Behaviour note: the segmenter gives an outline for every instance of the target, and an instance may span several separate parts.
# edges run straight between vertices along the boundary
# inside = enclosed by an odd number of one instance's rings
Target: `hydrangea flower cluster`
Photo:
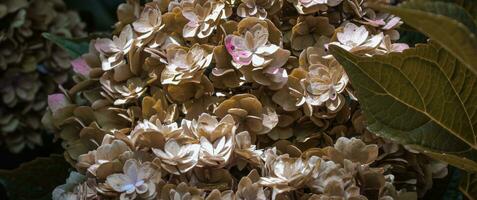
[[[0,94],[2,98],[0,102],[0,143],[14,153],[18,153],[27,147],[32,148],[42,144],[42,134],[41,119],[47,104],[47,95],[53,92],[58,84],[64,84],[71,75],[67,75],[70,68],[70,58],[66,52],[41,36],[43,32],[49,32],[56,35],[70,38],[86,36],[83,30],[85,25],[80,20],[79,15],[75,12],[67,9],[62,0],[1,0],[0,5],[0,21],[1,25],[0,32]]]
[[[400,37],[395,28],[401,24],[400,19],[394,16],[374,11],[367,7],[366,1],[321,0],[240,0],[185,0],[179,1],[157,0],[141,5],[139,1],[129,0],[118,7],[118,21],[113,38],[101,38],[91,41],[89,52],[73,62],[78,83],[64,93],[50,94],[49,111],[44,117],[44,124],[63,140],[66,158],[76,170],[67,181],[53,192],[53,199],[207,199],[242,199],[246,200],[263,199],[415,199],[429,189],[433,178],[444,176],[447,172],[446,165],[410,151],[402,146],[374,135],[365,129],[365,120],[344,69],[328,52],[329,45],[337,45],[351,52],[367,56],[401,51],[408,46],[394,42]]]

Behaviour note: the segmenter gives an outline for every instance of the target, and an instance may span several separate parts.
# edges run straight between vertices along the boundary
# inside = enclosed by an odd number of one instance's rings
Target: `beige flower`
[[[268,86],[271,89],[275,90],[279,89],[285,85],[287,80],[287,72],[283,67],[286,63],[290,55],[290,51],[283,49],[279,46],[282,42],[280,31],[275,27],[271,21],[267,20],[261,20],[254,17],[250,17],[242,20],[237,26],[238,30],[236,35],[227,35],[225,38],[225,45],[229,54],[232,56],[234,66],[241,71],[245,78],[249,82],[256,82],[262,85]]]
[[[236,88],[242,85],[245,81],[241,72],[236,69],[232,64],[232,57],[228,54],[226,49],[224,45],[220,45],[215,47],[213,51],[215,66],[212,70],[210,76],[211,80],[216,88],[224,89],[231,88]]]
[[[115,32],[118,32],[123,29],[123,27],[134,22],[139,17],[141,13],[141,9],[140,2],[137,0],[126,0],[126,2],[119,5],[116,11],[118,21],[115,25]]]
[[[147,89],[145,81],[138,77],[131,78],[124,82],[116,82],[112,76],[114,75],[106,71],[100,79],[101,84],[104,92],[114,99],[114,105],[121,105],[126,104],[138,99],[145,93]]]
[[[233,191],[229,190],[228,190],[221,192],[219,190],[215,189],[214,188],[205,199],[206,200],[235,200]]]
[[[229,53],[232,57],[235,65],[239,68],[244,65],[248,65],[251,64],[255,67],[259,67],[267,64],[271,62],[272,57],[268,57],[277,51],[280,47],[274,44],[269,43],[268,38],[269,36],[267,28],[260,24],[256,24],[255,26],[251,27],[251,29],[246,31],[242,36],[232,35],[228,35],[225,39],[225,44]]]
[[[289,2],[293,3],[295,7],[300,14],[308,14],[321,11],[326,11],[329,7],[333,7],[338,5],[344,0],[289,0]]]
[[[182,132],[182,128],[178,127],[177,123],[166,124],[162,124],[160,120],[156,119],[155,121],[144,120],[138,123],[134,129],[133,129],[128,137],[130,138],[136,148],[142,149],[157,148],[163,148],[166,140],[173,138],[178,138]]]
[[[354,188],[353,191],[356,189],[353,178],[355,171],[356,164],[355,166],[349,161],[345,161],[345,166],[336,163],[332,161],[326,161],[322,160],[320,166],[314,171],[310,180],[307,185],[314,193],[321,194],[324,196],[333,196],[344,197],[347,195],[345,190],[348,188]],[[359,187],[358,190],[358,196],[359,194]]]
[[[178,46],[167,48],[167,65],[163,71],[161,75],[161,80],[162,84],[168,84],[177,85],[180,83],[192,82],[195,83],[200,83],[202,75],[204,71],[210,64],[212,60],[212,48],[202,45],[194,44],[190,49]]]
[[[221,18],[225,18],[225,4],[222,2],[213,0],[209,0],[202,4],[194,2],[187,2],[183,3],[182,8],[182,15],[190,21],[184,26],[182,35],[186,38],[189,38],[197,36],[199,38],[204,38],[210,36],[215,29],[216,29],[216,25]]]
[[[191,121],[185,120],[182,121],[182,127],[184,130],[184,136],[199,141],[203,137],[207,138],[208,140],[213,142],[220,138],[224,136],[232,136],[235,134],[236,126],[234,119],[231,115],[227,115],[222,118],[219,122],[216,117],[206,113],[202,113],[198,118]]]
[[[266,160],[265,165],[266,176],[260,178],[260,184],[270,187],[274,188],[274,193],[277,194],[301,188],[309,179],[311,174],[314,170],[315,167],[319,167],[319,159],[316,157],[312,157],[308,160],[304,160],[301,158],[292,158],[287,154],[283,154],[275,158],[271,158]]]
[[[160,164],[164,170],[170,173],[178,175],[182,174],[190,170],[197,164],[199,156],[200,148],[200,144],[187,144],[181,145],[174,139],[169,139],[165,145],[164,150],[154,148],[152,149],[154,153],[160,160]]]
[[[256,166],[260,165],[260,157],[263,152],[263,150],[259,149],[258,150],[256,145],[252,144],[252,139],[249,133],[245,131],[237,134],[236,133],[235,139],[236,147],[234,151],[240,160],[236,162],[238,162],[239,168],[241,168],[245,167],[246,163],[250,163]]]
[[[162,22],[162,17],[158,2],[152,2],[147,4],[141,14],[140,18],[132,24],[135,31],[142,34],[136,38],[139,40],[146,40],[142,43],[149,43],[152,39],[154,44],[150,45],[151,48],[154,48],[160,45],[164,42],[166,38],[166,34],[162,30],[165,26]]]
[[[402,52],[410,47],[408,46],[410,45],[403,43],[393,43],[389,35],[385,35],[383,40],[378,49],[377,48],[378,53],[387,54],[385,53],[398,52]]]
[[[268,199],[266,195],[265,194],[263,187],[258,183],[259,179],[259,176],[256,170],[252,170],[247,177],[242,177],[238,185],[237,192],[236,190],[235,198],[238,200],[264,200]]]
[[[338,163],[342,163],[345,158],[353,162],[358,162],[362,164],[368,164],[373,162],[377,159],[378,155],[378,149],[377,145],[373,144],[367,145],[359,139],[353,138],[349,139],[345,137],[341,137],[337,139],[334,145],[334,148],[330,149],[329,153],[330,158],[334,161]]]
[[[225,116],[230,114],[239,125],[239,130],[246,130],[253,133],[264,134],[268,132],[275,127],[278,122],[278,117],[273,109],[269,107],[264,107],[260,101],[254,95],[250,94],[237,94],[224,101],[214,110],[214,114],[221,118],[225,117]]]
[[[231,157],[233,151],[234,145],[234,135],[229,134],[219,138],[214,141],[210,141],[205,137],[200,137],[200,148],[199,161],[201,166],[208,166],[223,167],[227,164]]]
[[[280,105],[287,111],[292,111],[303,105],[305,109],[305,114],[310,116],[313,112],[313,106],[326,106],[329,113],[335,113],[341,109],[345,102],[341,93],[344,92],[349,79],[341,65],[332,57],[324,57],[325,53],[323,49],[313,47],[309,47],[300,54],[300,67],[293,70],[289,77],[288,87],[281,90],[273,96],[273,100]]]
[[[156,184],[154,180],[154,176],[160,177],[159,172],[155,170],[151,163],[147,162],[139,164],[137,160],[131,159],[125,162],[123,169],[123,173],[113,174],[108,176],[106,180],[106,184],[111,187],[115,191],[121,193],[120,198],[122,200],[131,199],[135,199],[137,195],[143,199],[153,199],[156,195]]]
[[[88,184],[85,176],[77,172],[72,171],[74,172],[70,172],[65,184],[60,185],[55,188],[52,193],[52,200],[74,200],[79,199],[92,200],[98,198],[95,190]]]
[[[292,48],[297,51],[301,51],[311,46],[323,45],[323,43],[328,40],[328,38],[332,36],[334,32],[334,27],[330,23],[328,17],[316,16],[312,16],[308,15],[306,16],[302,16],[298,17],[297,22],[293,27],[290,40]]]
[[[283,4],[283,0],[241,0],[241,3],[238,5],[237,10],[237,15],[244,18],[247,17],[257,17],[261,19],[265,19],[268,15],[272,15],[279,11],[281,8]]]
[[[203,195],[203,191],[198,189],[194,187],[188,186],[186,183],[182,182],[177,185],[177,186],[172,184],[168,184],[163,187],[161,191],[161,198],[159,199],[168,200],[193,200],[197,199],[198,200],[203,199],[204,193]]]
[[[341,66],[337,61],[332,61],[330,65],[327,66],[323,65],[314,65],[310,66],[309,71],[306,77],[304,84],[306,89],[307,95],[305,99],[307,103],[314,106],[326,104],[326,106],[329,110],[333,112],[339,109],[343,104],[344,100],[339,94],[345,90],[348,81],[348,77]]]
[[[359,26],[359,27],[352,23],[347,23],[344,27],[342,31],[336,34],[338,41],[329,43],[332,45],[336,45],[350,52],[357,53],[367,53],[377,48],[382,41],[384,36],[383,33],[380,33],[371,37],[368,31],[367,31],[365,26]]]
[[[126,26],[121,32],[119,36],[113,36],[113,40],[105,38],[96,40],[95,46],[101,57],[102,67],[103,70],[106,71],[110,70],[122,65],[126,62],[124,57],[129,51],[133,42],[134,33],[133,32],[131,26]]]
[[[113,140],[111,136],[105,136],[101,145],[96,150],[88,152],[88,154],[83,154],[78,157],[78,162],[76,167],[80,169],[83,168],[87,168],[87,171],[93,175],[101,179],[104,178],[113,173],[120,171],[122,164],[120,158],[124,157],[132,151],[123,140]]]

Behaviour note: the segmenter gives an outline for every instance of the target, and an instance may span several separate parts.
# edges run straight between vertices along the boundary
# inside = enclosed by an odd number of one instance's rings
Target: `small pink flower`
[[[77,73],[78,74],[85,76],[88,76],[91,69],[84,59],[80,57],[81,58],[74,59],[71,63],[73,67],[73,71]]]
[[[61,93],[56,93],[48,96],[48,106],[51,110],[54,113],[60,109],[65,107],[70,104],[65,95]]]
[[[252,61],[252,52],[246,50],[241,48],[242,47],[244,46],[242,41],[241,38],[234,35],[227,35],[225,39],[225,45],[227,50],[232,57],[234,61],[235,62],[241,65],[249,65]]]

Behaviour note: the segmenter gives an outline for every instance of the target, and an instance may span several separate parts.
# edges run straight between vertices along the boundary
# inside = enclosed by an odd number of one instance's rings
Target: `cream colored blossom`
[[[112,188],[115,192],[121,193],[120,198],[121,200],[130,199],[136,199],[138,195],[142,199],[153,199],[156,195],[156,184],[153,180],[154,176],[161,177],[158,173],[150,163],[139,163],[137,160],[131,159],[125,162],[123,169],[123,173],[120,173],[109,175],[106,180],[106,184]]]
[[[376,35],[372,35],[366,30],[365,26],[358,26],[352,23],[347,23],[344,27],[342,32],[336,33],[338,41],[329,43],[332,45],[336,45],[350,52],[357,53],[365,53],[369,52],[377,47],[382,42],[383,38],[383,32]]]
[[[244,19],[238,24],[238,31],[239,35],[227,35],[225,39],[225,45],[229,53],[232,57],[234,66],[241,71],[245,79],[249,82],[255,82],[268,87],[273,90],[279,89],[285,85],[287,80],[287,72],[283,67],[286,63],[290,55],[290,51],[283,49],[278,46],[281,42],[281,35],[278,30],[270,20],[262,20],[252,17]]]
[[[236,193],[235,198],[238,200],[266,200],[267,198],[264,191],[263,187],[257,182],[258,180],[258,174],[256,171],[252,171],[248,176],[244,177],[242,177],[238,184],[237,192]]]
[[[191,121],[183,120],[182,125],[183,130],[184,128],[184,136],[191,138],[197,141],[199,141],[201,137],[205,137],[210,141],[215,141],[223,136],[230,136],[235,134],[236,127],[234,119],[231,115],[227,115],[220,119],[220,121],[214,116],[206,113],[202,113],[198,118]]]
[[[218,117],[224,117],[227,115],[231,115],[238,124],[240,130],[245,130],[253,133],[262,134],[268,133],[272,129],[275,127],[278,122],[278,117],[276,113],[273,109],[269,107],[265,107],[254,95],[250,94],[239,94],[229,98],[218,105],[214,112]]]
[[[79,199],[92,200],[98,198],[97,194],[95,190],[85,176],[77,172],[72,171],[74,172],[70,172],[65,184],[57,186],[52,193],[52,200],[75,200]]]
[[[311,160],[304,160],[300,158],[293,158],[288,155],[289,154],[285,154],[266,160],[265,165],[266,175],[260,178],[260,184],[270,187],[272,187],[277,194],[289,191],[303,187],[309,178],[309,177],[314,170],[314,168],[319,166],[319,160],[315,157],[309,159]]]
[[[182,8],[182,14],[187,20],[188,18],[188,23],[184,26],[182,35],[186,38],[194,37],[203,38],[210,36],[216,28],[216,24],[220,19],[225,17],[225,5],[223,2],[212,0],[208,0],[202,6],[200,3],[192,2],[188,3],[183,3]]]
[[[332,111],[334,111],[342,105],[344,100],[339,94],[339,93],[343,92],[346,87],[348,81],[348,77],[341,66],[337,61],[333,61],[329,66],[321,65],[314,65],[310,66],[309,71],[306,77],[305,89],[308,94],[305,99],[307,103],[314,106],[326,104],[326,107]]]
[[[288,88],[285,88],[279,91],[273,96],[273,100],[282,106],[285,110],[290,111],[296,110],[299,106],[304,106],[305,110],[305,114],[310,115],[313,113],[313,106],[325,106],[330,113],[335,113],[341,109],[345,102],[344,98],[342,94],[345,90],[349,80],[348,76],[341,65],[332,57],[324,56],[326,55],[323,49],[314,47],[310,47],[300,53],[300,67],[293,70],[289,77]]]
[[[342,163],[344,159],[347,159],[354,162],[358,162],[362,164],[368,164],[373,162],[377,159],[378,155],[378,149],[377,145],[373,144],[367,145],[359,139],[353,138],[349,139],[345,137],[341,137],[334,143],[334,148],[330,150],[330,156],[335,162]]]
[[[105,71],[110,70],[122,65],[126,62],[124,57],[129,51],[133,42],[134,33],[133,32],[131,26],[126,26],[121,32],[119,36],[113,36],[112,41],[111,39],[103,38],[96,40],[95,46],[98,52],[100,52],[101,59],[102,65],[102,69]]]
[[[378,52],[385,54],[385,53],[398,52],[402,52],[410,47],[408,45],[404,43],[393,43],[391,40],[389,35],[385,35],[383,41],[380,45],[378,49]]]
[[[155,155],[160,159],[160,163],[163,169],[170,173],[178,175],[182,174],[190,170],[197,164],[199,156],[200,148],[200,144],[185,144],[181,145],[174,139],[169,139],[165,145],[164,150],[158,149],[152,149]]]
[[[188,184],[184,182],[182,182],[176,185],[168,184],[163,187],[161,193],[161,198],[159,199],[168,200],[188,200],[203,199],[204,193],[203,195],[203,191],[191,186],[188,186]]]
[[[128,136],[137,148],[163,148],[165,144],[166,140],[173,138],[178,138],[182,132],[182,128],[178,127],[177,123],[166,124],[162,124],[160,120],[156,118],[156,120],[152,122],[148,120],[144,120],[138,123],[135,128],[131,132],[129,136]]]
[[[241,36],[233,35],[229,35],[225,38],[225,42],[227,49],[229,53],[232,57],[236,66],[240,67],[244,65],[248,65],[251,64],[255,67],[257,67],[268,64],[271,60],[271,58],[266,59],[266,56],[269,56],[276,52],[280,47],[276,45],[272,44],[267,41],[269,36],[268,31],[265,27],[260,24],[257,24],[247,31]]]
[[[157,2],[154,2],[146,4],[145,8],[142,12],[140,18],[132,24],[135,31],[142,34],[136,38],[139,40],[147,40],[142,42],[148,43],[152,40],[154,44],[149,46],[153,48],[158,46],[162,44],[166,39],[166,35],[163,30],[164,26],[165,26],[162,22],[162,15],[159,6]]]
[[[201,78],[205,68],[209,66],[212,60],[212,54],[211,49],[207,49],[207,47],[201,45],[195,44],[189,49],[178,46],[174,47],[167,48],[167,64],[161,75],[161,80],[162,84],[171,84],[176,85],[180,83],[189,82],[200,83]]]
[[[146,86],[146,82],[137,77],[128,79],[126,82],[117,82],[110,76],[114,76],[110,73],[106,71],[100,79],[100,82],[104,91],[110,96],[116,99],[113,103],[116,105],[122,105],[128,103],[137,99],[141,97],[147,90]]]
[[[265,19],[268,15],[272,15],[276,13],[281,8],[283,4],[283,0],[241,0],[241,3],[238,5],[237,10],[237,15],[241,17],[257,17],[261,19]]]
[[[225,166],[228,162],[232,154],[234,145],[234,138],[232,134],[227,136],[223,136],[212,142],[211,142],[205,137],[200,137],[200,149],[201,149],[199,158],[201,165],[222,167]]]
[[[329,7],[333,7],[338,5],[344,0],[289,0],[289,2],[293,3],[295,7],[300,14],[308,14],[320,11],[326,11]]]
[[[97,149],[86,154],[80,155],[78,158],[77,168],[85,168],[90,173],[95,176],[99,178],[105,178],[109,175],[120,170],[121,168],[121,164],[120,159],[126,157],[131,151],[127,144],[121,140],[115,140],[110,136],[105,136],[101,145]]]
[[[263,150],[257,148],[257,146],[252,143],[252,140],[250,135],[248,132],[244,131],[237,134],[236,133],[235,140],[236,144],[235,153],[239,158],[244,159],[241,161],[247,163],[251,163],[254,165],[259,165],[260,163],[260,157],[262,153],[263,155]]]

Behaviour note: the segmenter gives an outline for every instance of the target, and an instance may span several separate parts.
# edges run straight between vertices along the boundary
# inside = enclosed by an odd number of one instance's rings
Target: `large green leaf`
[[[63,184],[68,174],[68,170],[70,166],[61,155],[53,155],[46,158],[38,158],[30,162],[23,164],[18,168],[13,170],[0,170],[0,183],[3,185],[7,192],[9,199],[20,200],[46,200],[51,199],[51,192],[57,185]]]
[[[477,125],[477,78],[473,73],[454,57],[435,43],[425,45],[419,45],[415,48],[407,50],[402,53],[396,53],[371,57],[362,57],[356,56],[336,46],[330,46],[331,52],[344,67],[348,74],[353,86],[357,91],[357,96],[367,118],[368,122],[368,129],[372,132],[408,145],[463,169],[477,171],[477,141],[475,129]]]
[[[467,10],[470,15],[477,21],[477,1],[475,0],[427,0],[430,1],[441,1],[445,2],[454,3],[462,7],[466,10]]]
[[[89,47],[89,43],[83,39],[69,39],[49,33],[42,33],[43,37],[51,41],[65,50],[72,58],[76,58],[82,55],[83,54],[88,52]]]
[[[477,26],[472,16],[462,7],[456,4],[443,2],[429,1],[412,1],[401,4],[399,7],[387,6],[383,6],[378,9],[394,14],[402,18],[403,21],[426,35],[438,43],[452,54],[468,67],[475,73],[477,74]]]
[[[468,199],[472,200],[476,200],[477,198],[477,174],[475,174],[463,172],[463,176],[462,176],[460,185],[459,189]]]

